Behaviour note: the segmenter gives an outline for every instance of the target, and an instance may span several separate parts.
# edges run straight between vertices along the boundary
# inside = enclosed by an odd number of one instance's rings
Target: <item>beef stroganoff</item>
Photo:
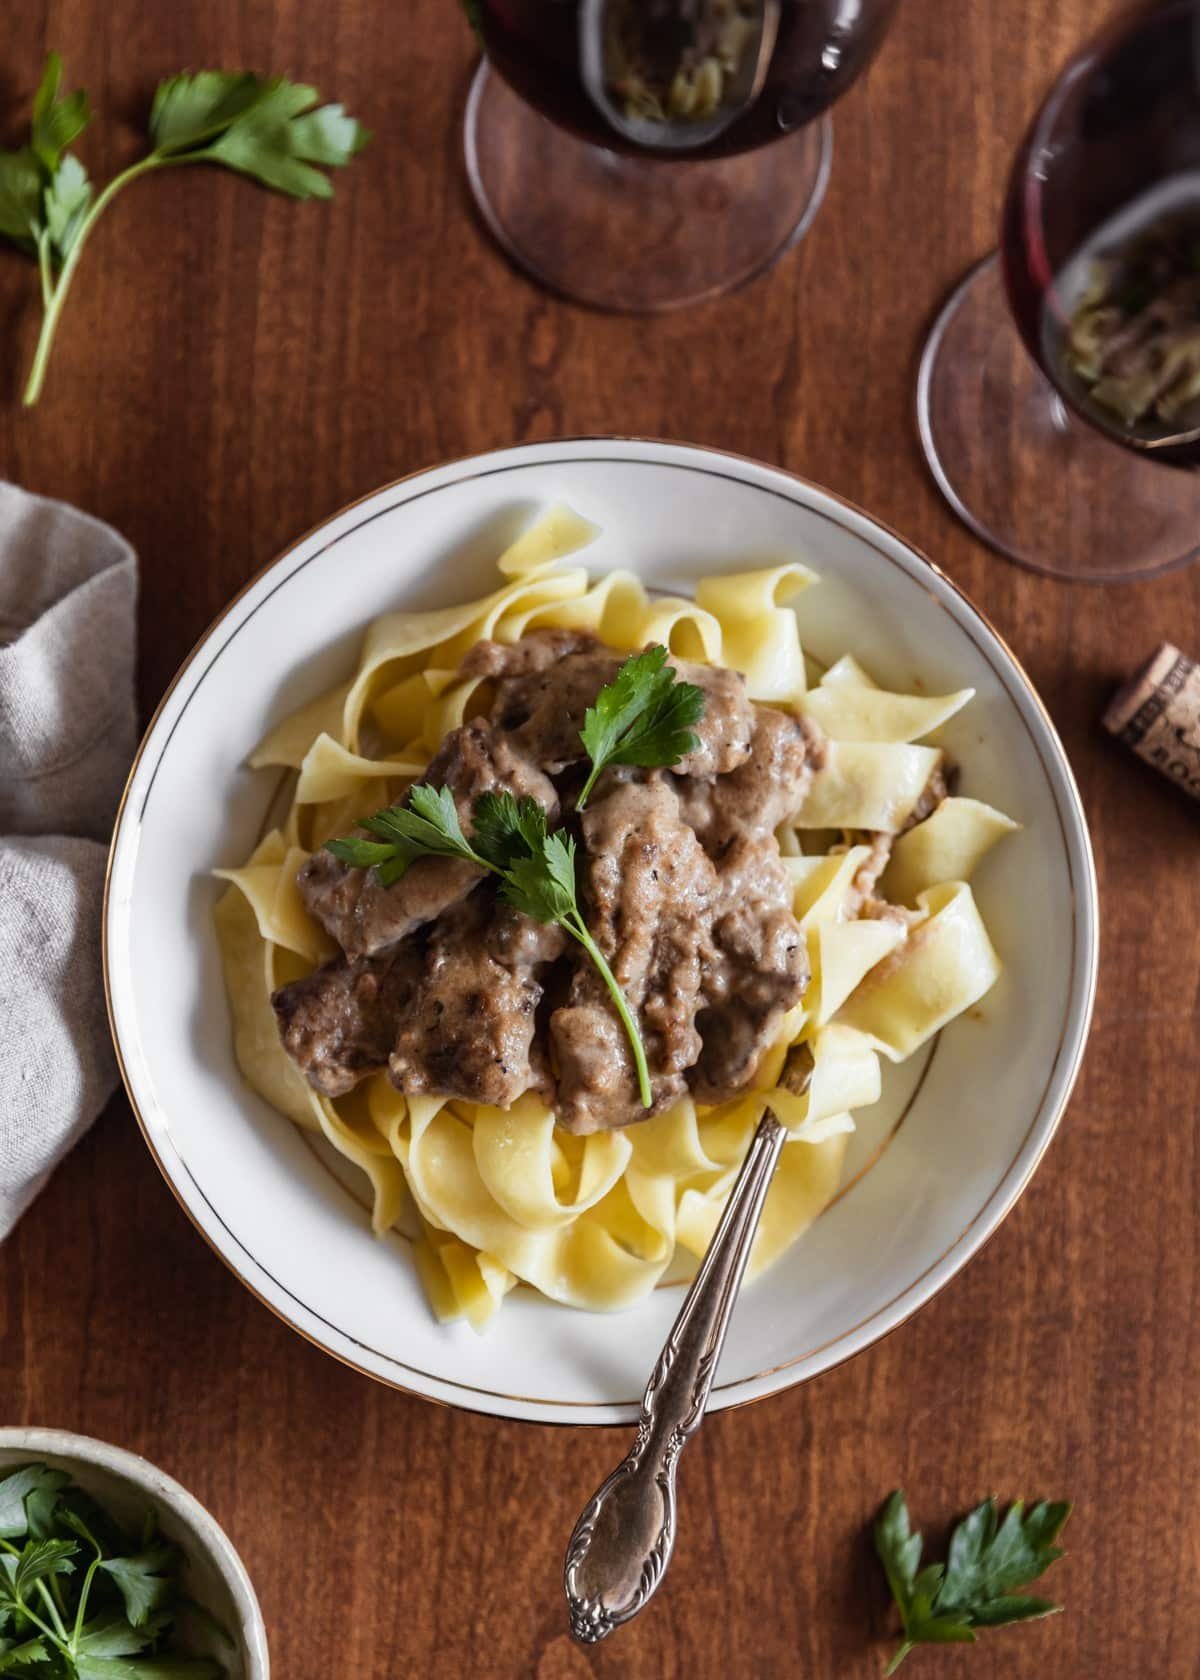
[[[880,1096],[880,1057],[901,1061],[991,988],[1000,968],[967,881],[978,861],[1015,824],[986,804],[953,795],[954,768],[927,738],[972,698],[970,689],[939,697],[886,692],[848,655],[809,686],[794,599],[819,580],[799,563],[701,581],[694,600],[649,595],[634,574],[616,570],[593,581],[573,558],[595,529],[561,506],[535,523],[498,561],[502,584],[486,599],[429,613],[390,613],[369,626],[352,680],[285,720],[250,759],[295,772],[290,810],[242,868],[217,871],[230,884],[216,912],[240,1069],[271,1105],[323,1138],[370,1179],[377,1232],[406,1219],[434,1311],[482,1327],[518,1281],[584,1310],[618,1309],[643,1297],[682,1256],[702,1256],[766,1101],[790,1129],[749,1265],[752,1278],[788,1248],[835,1194],[854,1111]],[[599,696],[620,696],[631,666],[655,672],[656,694],[690,708],[669,756],[635,751],[589,773],[587,734]],[[515,890],[485,831],[502,808],[557,858],[559,917]],[[786,1052],[799,1041],[811,1052],[814,1078],[800,1099],[777,1087]],[[450,830],[415,851],[407,836],[427,829],[417,805]]]

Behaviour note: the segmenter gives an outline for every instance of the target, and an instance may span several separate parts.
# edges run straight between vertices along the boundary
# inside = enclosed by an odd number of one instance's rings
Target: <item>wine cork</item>
[[[1137,673],[1114,696],[1103,716],[1104,727],[1162,774],[1178,784],[1191,797],[1200,800],[1200,667],[1171,644],[1163,643]]]

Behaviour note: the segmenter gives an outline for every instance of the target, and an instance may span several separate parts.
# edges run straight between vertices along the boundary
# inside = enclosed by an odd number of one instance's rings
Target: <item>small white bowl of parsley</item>
[[[269,1662],[264,1622],[250,1579],[230,1540],[206,1509],[179,1484],[140,1456],[91,1438],[50,1428],[0,1428],[0,1669],[7,1680],[249,1680],[269,1680]]]

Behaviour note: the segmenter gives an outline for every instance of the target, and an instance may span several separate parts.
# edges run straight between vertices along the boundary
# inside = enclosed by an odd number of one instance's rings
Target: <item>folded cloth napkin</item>
[[[8,1233],[55,1166],[102,1109],[117,1080],[103,996],[100,949],[102,891],[109,834],[136,740],[134,688],[136,561],[131,547],[113,529],[78,511],[0,482],[0,1240]]]

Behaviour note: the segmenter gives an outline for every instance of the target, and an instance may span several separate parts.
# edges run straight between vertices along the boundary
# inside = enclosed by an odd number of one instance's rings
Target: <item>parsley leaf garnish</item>
[[[0,235],[38,260],[44,320],[24,396],[26,407],[38,401],[59,319],[84,244],[103,211],[122,188],[141,175],[162,168],[195,163],[221,164],[275,190],[300,199],[332,197],[332,188],[324,169],[344,166],[368,142],[369,134],[336,103],[319,107],[316,89],[275,77],[213,71],[176,75],[158,86],[149,118],[151,151],[114,177],[95,197],[84,166],[68,149],[86,129],[92,114],[82,89],[61,99],[62,59],[51,51],[33,102],[29,144],[14,152],[0,152]]]
[[[557,923],[584,947],[600,974],[625,1029],[632,1050],[642,1105],[651,1108],[653,1099],[646,1056],[637,1021],[604,956],[590,934],[577,899],[574,839],[559,832],[548,834],[544,809],[532,798],[517,799],[510,793],[484,795],[475,805],[472,842],[464,836],[451,790],[419,785],[410,790],[407,804],[394,805],[361,822],[376,839],[352,836],[325,842],[327,851],[352,867],[375,868],[382,885],[392,885],[419,856],[459,857],[499,877],[501,898],[519,911],[542,923]]]
[[[374,867],[383,886],[392,886],[419,856],[459,857],[484,869],[491,867],[487,859],[474,850],[463,834],[453,796],[448,788],[434,789],[423,784],[410,789],[409,805],[396,804],[362,820],[361,826],[377,837],[374,841],[352,836],[326,842],[326,849],[346,864],[361,868]]]
[[[128,1622],[135,1628],[141,1628],[151,1619],[151,1613],[161,1609],[175,1590],[175,1578],[178,1568],[178,1554],[170,1546],[159,1546],[129,1557],[101,1560],[100,1567],[115,1583],[122,1597]]]
[[[580,736],[593,764],[575,808],[582,811],[600,773],[611,764],[658,768],[674,764],[699,744],[691,726],[703,716],[706,695],[698,686],[677,680],[675,669],[667,665],[667,649],[659,644],[625,660],[613,681],[599,691],[594,706],[588,709]]]
[[[515,858],[508,868],[500,895],[516,909],[543,923],[557,922],[568,927],[584,944],[588,942],[580,931],[583,926],[576,898],[575,860],[575,842],[572,837],[557,833],[547,837],[537,851]]]
[[[904,1639],[886,1671],[891,1676],[916,1644],[974,1642],[976,1629],[1043,1617],[1062,1608],[1044,1599],[1012,1593],[1011,1589],[1036,1580],[1063,1552],[1054,1543],[1071,1513],[1070,1503],[1040,1502],[1026,1513],[1023,1500],[1015,1500],[1000,1523],[995,1498],[988,1498],[959,1523],[951,1535],[946,1564],[930,1564],[921,1570],[922,1537],[913,1533],[904,1493],[897,1489],[884,1504],[874,1528],[874,1542],[903,1622]]]
[[[372,831],[386,835],[390,833],[424,853],[465,857],[475,862],[484,863],[466,839],[459,820],[456,803],[450,788],[419,785],[411,789],[408,808],[394,807],[367,822]]]
[[[33,1463],[0,1480],[0,1676],[24,1680],[193,1680],[223,1680],[225,1670],[211,1659],[182,1656],[171,1639],[175,1613],[189,1605],[178,1590],[181,1553],[167,1545],[150,1546],[154,1522],[145,1523],[141,1551],[129,1545],[119,1524],[61,1472]],[[93,1554],[85,1569],[80,1559],[81,1540]]]
[[[473,837],[476,850],[490,863],[499,869],[507,869],[515,859],[538,853],[547,837],[546,815],[543,807],[531,798],[518,799],[508,791],[484,795],[476,804],[473,823]]]

